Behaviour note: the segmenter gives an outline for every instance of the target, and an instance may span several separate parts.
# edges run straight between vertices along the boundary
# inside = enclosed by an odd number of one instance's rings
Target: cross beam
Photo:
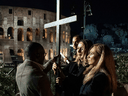
[[[76,16],[77,15],[66,18],[56,21],[49,23],[44,25],[44,28],[54,27],[58,25],[62,25],[68,23],[73,22],[77,20],[76,18],[78,17]]]
[[[70,23],[76,21],[77,21],[77,16],[75,15],[67,18],[61,19],[60,18],[60,0],[56,0],[57,4],[56,2],[57,7],[56,10],[57,10],[56,21],[50,23],[44,24],[44,28],[46,28],[55,27],[56,25],[56,32],[57,32],[56,37],[57,41],[56,39],[57,42],[56,43],[57,49],[56,47],[57,51],[57,55],[61,54],[60,53],[60,39],[61,35],[59,34],[61,34],[60,25],[67,24],[65,23]],[[60,58],[57,60],[58,66],[60,62],[59,63],[60,59]]]

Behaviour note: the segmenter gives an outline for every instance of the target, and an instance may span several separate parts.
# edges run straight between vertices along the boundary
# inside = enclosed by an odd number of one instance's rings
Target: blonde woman
[[[90,66],[86,69],[84,73],[85,75],[84,79],[83,80],[83,84],[80,90],[80,92],[79,96],[111,96],[112,93],[116,91],[117,85],[116,75],[115,68],[115,64],[113,56],[111,51],[109,47],[103,44],[94,44],[91,48],[87,57],[87,61]]]

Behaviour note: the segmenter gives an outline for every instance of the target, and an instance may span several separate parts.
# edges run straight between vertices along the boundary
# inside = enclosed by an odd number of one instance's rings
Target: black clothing
[[[73,51],[72,50],[70,60],[73,61],[75,60],[74,56],[76,56],[77,52],[74,48]]]
[[[108,80],[108,78],[105,73],[101,72],[99,72],[91,79],[93,80],[91,80],[84,85],[81,86],[83,87],[81,87],[79,96],[111,96],[111,94],[109,90],[108,89],[109,85]]]
[[[78,96],[79,95],[80,87],[82,86],[83,80],[83,71],[85,70],[85,66],[84,68],[80,63],[79,67],[78,64],[74,62],[71,62],[70,64],[66,66],[63,70],[63,74],[64,73],[66,77],[64,81],[63,82],[61,88],[62,86],[62,92],[61,96]]]

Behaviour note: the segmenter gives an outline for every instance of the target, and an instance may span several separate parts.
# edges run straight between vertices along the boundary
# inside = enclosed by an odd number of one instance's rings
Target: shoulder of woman
[[[100,81],[104,80],[108,80],[108,78],[106,74],[102,72],[98,72],[94,77],[95,80],[100,80]]]

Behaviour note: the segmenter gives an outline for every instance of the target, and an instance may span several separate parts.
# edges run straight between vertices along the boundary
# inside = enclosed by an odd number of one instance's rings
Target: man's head
[[[73,49],[75,49],[76,50],[79,42],[81,39],[79,35],[77,35],[73,37],[72,41],[73,45]]]
[[[37,62],[41,64],[43,64],[45,56],[45,51],[42,45],[38,43],[34,42],[32,42],[28,47],[27,45],[26,51],[27,57],[31,60]]]

